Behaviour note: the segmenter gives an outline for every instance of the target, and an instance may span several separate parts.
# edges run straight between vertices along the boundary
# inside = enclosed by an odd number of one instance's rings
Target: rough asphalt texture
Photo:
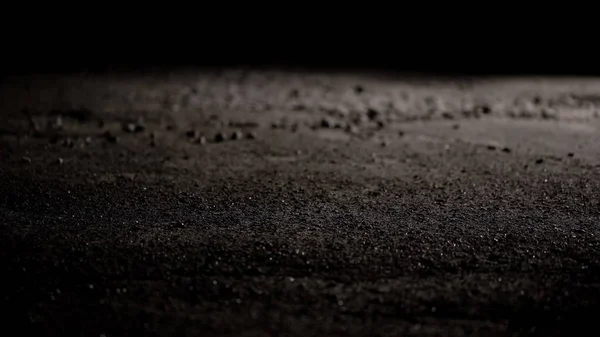
[[[0,257],[3,267],[0,295],[5,321],[20,334],[31,330],[39,336],[416,336],[595,335],[600,304],[600,80],[585,79],[505,78],[438,79],[370,74],[317,73],[237,70],[105,75],[47,75],[4,79],[0,93]]]

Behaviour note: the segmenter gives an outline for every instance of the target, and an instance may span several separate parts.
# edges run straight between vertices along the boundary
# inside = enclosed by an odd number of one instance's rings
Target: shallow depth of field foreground
[[[0,257],[3,266],[0,299],[9,325],[44,336],[503,336],[573,336],[596,335],[600,296],[600,80],[571,78],[431,78],[395,75],[234,69],[215,71],[192,69],[141,74],[45,75],[4,79],[0,93]]]

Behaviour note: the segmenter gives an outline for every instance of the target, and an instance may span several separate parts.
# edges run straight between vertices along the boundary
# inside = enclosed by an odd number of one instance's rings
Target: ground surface
[[[92,76],[44,76],[5,79],[0,94],[0,236],[3,286],[0,291],[6,320],[24,331],[34,329],[41,335],[147,336],[331,336],[594,335],[600,298],[600,169],[600,80],[527,78],[443,79],[357,74],[227,70]]]

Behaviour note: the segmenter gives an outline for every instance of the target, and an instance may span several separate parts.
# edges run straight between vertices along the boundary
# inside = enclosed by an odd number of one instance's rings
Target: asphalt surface
[[[51,75],[5,78],[0,91],[0,258],[4,267],[0,297],[8,336],[34,331],[39,336],[430,336],[596,335],[600,293],[600,179],[600,80],[569,78],[433,78],[393,75],[232,69],[223,71],[195,70],[138,74]]]

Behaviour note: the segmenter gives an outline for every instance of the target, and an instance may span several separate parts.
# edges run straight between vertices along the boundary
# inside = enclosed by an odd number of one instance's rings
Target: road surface
[[[43,336],[456,336],[595,335],[600,295],[600,80],[571,78],[440,78],[362,73],[227,69],[219,70],[187,70],[138,74],[51,75],[5,78],[0,89],[0,232],[3,284],[0,295],[8,325]]]

